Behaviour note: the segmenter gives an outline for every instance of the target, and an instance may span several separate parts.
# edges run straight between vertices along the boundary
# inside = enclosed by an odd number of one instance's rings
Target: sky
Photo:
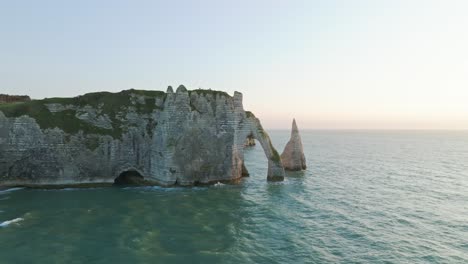
[[[468,129],[468,1],[446,0],[357,0],[297,1],[258,0],[140,1],[97,0],[65,1],[14,1],[0,0],[0,93],[27,94],[34,98],[74,96],[93,91],[120,91],[126,89],[166,90],[167,86],[183,84],[190,89],[202,88],[244,93],[244,109],[253,111],[268,129],[290,128],[294,116],[302,129]]]

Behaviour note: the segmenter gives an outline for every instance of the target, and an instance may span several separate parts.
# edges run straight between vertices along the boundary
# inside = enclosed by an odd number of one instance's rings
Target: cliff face
[[[189,185],[239,179],[245,173],[243,149],[246,138],[251,135],[260,142],[268,159],[269,166],[267,178],[271,180],[283,180],[284,172],[280,157],[272,145],[269,137],[253,114],[244,111],[242,103],[242,94],[236,92],[233,97],[223,92],[204,90],[188,91],[181,85],[175,93],[169,87],[167,92],[130,90],[114,93],[93,93],[74,98],[54,98],[20,103],[0,105],[0,185],[23,185],[28,186],[106,183],[129,183],[171,185]]]

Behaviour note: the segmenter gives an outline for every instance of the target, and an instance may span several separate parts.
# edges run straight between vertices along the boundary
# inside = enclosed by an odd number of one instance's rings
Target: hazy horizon
[[[0,93],[29,95],[34,98],[74,96],[90,92],[103,91],[117,92],[125,89],[164,90],[170,85],[175,87],[182,83],[189,89],[201,88],[244,93],[244,109],[253,111],[267,129],[289,129],[292,118],[296,117],[300,129],[436,129],[453,130],[468,129],[468,16],[468,2],[462,1],[340,1],[244,1],[230,2],[213,0],[200,2],[184,1],[83,1],[72,3],[57,1],[21,1],[0,3],[0,30],[3,39],[0,43]]]

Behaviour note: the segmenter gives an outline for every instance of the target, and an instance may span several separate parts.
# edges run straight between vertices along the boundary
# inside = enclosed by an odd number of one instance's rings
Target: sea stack
[[[281,156],[283,166],[285,170],[294,171],[306,170],[306,162],[303,150],[303,146],[297,125],[295,119],[293,119],[291,137],[284,150]]]

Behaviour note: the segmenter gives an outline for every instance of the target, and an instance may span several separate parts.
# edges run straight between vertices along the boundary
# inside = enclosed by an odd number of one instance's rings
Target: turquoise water
[[[156,187],[44,190],[15,189],[0,192],[0,259],[0,263],[322,263],[326,262],[343,263],[355,262],[370,263],[468,263],[468,132],[304,131],[302,136],[309,168],[306,172],[290,173],[284,183],[266,183],[266,160],[259,146],[246,150],[246,162],[252,176],[237,185],[185,188],[162,188]],[[274,131],[269,134],[281,151],[289,136],[289,131]]]

